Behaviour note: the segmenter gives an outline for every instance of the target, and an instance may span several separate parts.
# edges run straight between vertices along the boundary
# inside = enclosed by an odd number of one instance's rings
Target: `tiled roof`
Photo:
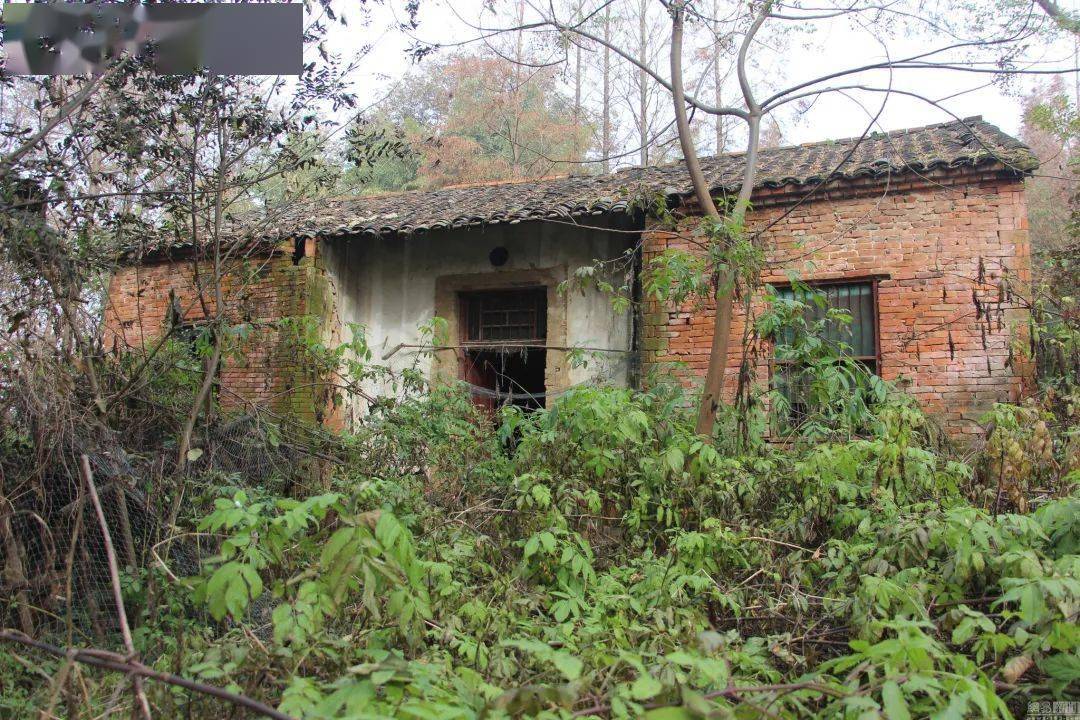
[[[623,211],[637,200],[664,195],[670,198],[691,195],[691,185],[682,161],[658,166],[630,168],[604,175],[576,176],[453,187],[378,196],[335,198],[320,202],[316,209],[302,209],[303,217],[286,218],[276,223],[281,237],[378,236],[543,219],[580,217],[584,215]],[[1031,172],[1038,164],[1030,148],[978,117],[958,121],[855,138],[760,150],[756,187],[805,187],[832,180],[923,172],[942,167],[977,166],[998,162],[1016,173]],[[743,153],[731,153],[702,159],[703,170],[714,191],[737,190],[742,173]]]

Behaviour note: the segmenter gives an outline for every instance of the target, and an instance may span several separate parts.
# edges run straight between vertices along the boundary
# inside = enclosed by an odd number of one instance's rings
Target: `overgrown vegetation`
[[[509,408],[492,420],[452,387],[412,393],[378,405],[363,428],[334,442],[321,479],[303,485],[265,465],[257,476],[207,456],[192,461],[186,485],[170,484],[161,505],[179,507],[174,526],[161,526],[123,572],[124,597],[139,656],[154,668],[254,697],[293,717],[799,717],[1022,717],[1028,701],[1074,697],[1080,670],[1076,616],[1080,594],[1080,504],[1074,423],[1040,406],[998,406],[986,420],[992,429],[982,453],[966,462],[952,453],[911,399],[878,383],[874,402],[845,403],[792,430],[785,444],[701,439],[680,386],[660,380],[644,391],[581,386],[533,414]],[[126,677],[5,653],[3,712],[16,718],[68,699],[69,716],[98,713],[126,701]],[[147,684],[148,699],[158,713],[205,717],[220,714],[220,700],[161,684]],[[87,605],[75,605],[70,619],[77,633],[94,625]],[[280,448],[284,429],[272,424],[256,443]],[[798,318],[780,301],[768,322]],[[828,379],[837,367],[823,362],[807,366]],[[309,348],[340,364],[341,352]],[[865,392],[857,382],[834,399]],[[352,359],[345,373],[372,371]]]
[[[225,313],[227,267],[262,231],[223,235],[222,222],[252,206],[266,205],[262,226],[341,179],[315,155],[328,136],[310,102],[352,108],[354,99],[311,65],[286,109],[255,98],[247,81],[153,77],[122,65],[100,80],[100,95],[64,110],[72,93],[49,79],[22,88],[18,110],[39,120],[4,127],[1,309],[7,330],[0,354],[0,554],[4,630],[0,630],[0,717],[84,718],[128,714],[206,718],[263,712],[296,718],[443,717],[1021,717],[1032,701],[1076,698],[1079,678],[1080,436],[1075,292],[1033,293],[1030,343],[1015,351],[1036,361],[1039,401],[993,407],[976,447],[953,447],[912,401],[821,340],[823,324],[804,320],[812,297],[771,298],[755,330],[781,344],[776,354],[799,368],[808,398],[796,424],[776,391],[740,385],[740,403],[706,412],[707,434],[679,384],[657,377],[641,390],[579,386],[531,415],[510,408],[490,418],[453,388],[428,388],[415,370],[396,377],[372,364],[364,341],[327,349],[304,319],[267,322],[303,355],[304,383],[357,392],[375,377],[401,392],[372,402],[371,415],[348,435],[334,436],[244,403],[215,403],[216,375],[251,327]],[[554,150],[580,155],[582,146],[558,132],[527,152],[490,123],[514,116],[527,128],[577,126],[581,108],[534,95],[515,88],[527,112],[489,113],[446,105],[440,158],[408,155],[391,127],[357,125],[347,138],[359,181],[396,186],[426,172],[432,182],[513,175]],[[156,235],[167,246],[188,244],[202,264],[197,327],[177,313],[160,339],[143,348],[101,348],[101,281],[132,239]],[[665,253],[645,278],[644,292],[666,302],[695,296],[731,306],[739,282],[754,290],[767,252],[743,231],[754,176],[751,163],[743,199],[699,225],[707,255]],[[745,118],[756,147],[762,119],[796,87],[762,108],[743,90],[748,111],[712,108],[712,115]],[[1075,280],[1075,234],[1049,267]],[[734,22],[769,18],[772,3],[760,3]],[[568,35],[576,29],[548,18],[541,25]],[[610,129],[602,129],[603,161],[610,161]],[[687,3],[672,3],[679,34]]]

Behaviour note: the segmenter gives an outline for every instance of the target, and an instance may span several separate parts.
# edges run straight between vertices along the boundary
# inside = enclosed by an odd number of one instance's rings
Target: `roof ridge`
[[[966,125],[980,124],[1001,132],[999,128],[984,120],[982,114],[963,118],[924,125],[897,129],[880,132],[876,131],[859,136],[853,136],[842,138],[832,138],[794,144],[759,149],[759,153],[766,152],[773,153],[801,148],[810,148],[826,146],[833,146],[845,143],[885,136],[890,137],[900,137],[926,131],[952,126],[964,127]],[[620,169],[613,174],[646,168],[666,168],[682,164],[684,160],[680,159],[658,165],[640,166],[634,166]],[[729,151],[722,153],[704,156],[699,159],[703,160],[730,157],[737,157],[745,155],[747,151]]]
[[[488,187],[510,186],[580,178],[585,179],[614,178],[645,169],[663,169],[681,166],[685,160],[679,159],[658,164],[628,166],[606,173],[576,175],[571,173],[548,175],[526,178],[478,181],[454,184],[436,188],[417,188],[368,194],[330,196],[329,201],[344,201],[404,196],[410,194],[425,194],[453,190]],[[775,153],[797,149],[840,145],[846,143],[885,136],[890,137],[899,137],[951,126],[963,126],[977,123],[1001,133],[1000,129],[984,120],[982,114],[924,125],[870,133],[861,136],[827,139],[760,149],[761,153]],[[730,151],[701,157],[703,161],[743,156],[747,151]]]
[[[414,188],[399,190],[390,190],[371,193],[343,194],[329,196],[323,199],[330,201],[349,201],[399,197],[411,194],[429,194],[449,190],[453,190],[488,187],[509,186],[547,181],[564,180],[579,178],[583,179],[605,177],[603,173],[594,175],[576,175],[567,173],[561,174],[500,180],[492,180],[460,183],[432,188]]]
[[[545,175],[530,177],[469,182],[452,184],[428,190],[427,192],[456,189],[465,189],[475,187],[485,187],[503,185],[511,185],[541,181],[552,180],[569,179],[575,176],[569,173],[563,174]]]
[[[279,233],[293,237],[390,236],[453,228],[464,228],[634,211],[640,199],[658,194],[687,196],[692,192],[684,160],[594,175],[573,175],[460,184],[441,189],[341,197],[314,211],[305,209],[279,222]],[[1037,159],[1021,142],[978,116],[873,133],[851,138],[831,139],[767,149],[760,156],[755,189],[804,186],[818,187],[835,180],[876,180],[898,174],[981,167],[1018,177],[1037,167]],[[744,153],[727,153],[702,160],[713,189],[722,191],[736,185]]]

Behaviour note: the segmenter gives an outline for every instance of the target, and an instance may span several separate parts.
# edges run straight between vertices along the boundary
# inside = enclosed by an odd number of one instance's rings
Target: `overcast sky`
[[[1021,78],[1010,89],[990,84],[990,75],[932,70],[906,70],[897,72],[892,87],[913,90],[937,99],[955,96],[943,103],[959,117],[980,115],[1013,135],[1019,130],[1021,112],[1018,91],[1029,89],[1037,79],[1031,77]],[[882,48],[869,34],[852,30],[846,21],[814,22],[815,31],[791,42],[781,57],[774,57],[762,71],[787,85],[831,71],[884,58]],[[400,4],[392,2],[375,10],[364,28],[357,23],[333,31],[330,46],[342,52],[371,43],[375,46],[356,81],[362,97],[375,99],[414,65],[405,52],[414,39],[390,27]],[[835,95],[820,99],[802,118],[785,117],[785,141],[795,143],[860,135],[870,121],[866,109],[846,97]],[[415,38],[442,45],[458,42],[476,35],[457,18],[477,19],[482,7],[482,0],[453,0],[452,11],[444,0],[423,0]],[[892,95],[880,119],[880,128],[887,130],[924,125],[952,119],[949,114],[915,99]],[[1074,44],[1066,39],[1060,45],[1037,48],[1027,55],[1031,60],[1063,62],[1065,67],[1074,66]],[[893,56],[938,45],[939,39],[922,37],[889,42]],[[869,94],[858,98],[871,114],[876,113],[882,96]],[[1080,7],[1080,0],[1064,0],[1063,7]],[[872,84],[885,85],[888,79],[880,74]],[[1065,80],[1072,89],[1076,80],[1072,73]],[[515,4],[502,0],[510,9]]]

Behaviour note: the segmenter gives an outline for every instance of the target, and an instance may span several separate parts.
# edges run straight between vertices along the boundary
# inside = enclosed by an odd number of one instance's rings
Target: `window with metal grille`
[[[546,311],[547,295],[545,287],[531,289],[463,294],[462,299],[465,321],[464,343],[476,343],[533,342],[539,344],[546,342]]]
[[[878,374],[878,325],[875,281],[851,283],[832,283],[813,286],[813,290],[822,294],[825,301],[823,305],[805,299],[807,307],[805,318],[808,326],[824,321],[820,337],[837,348],[839,352],[859,362],[872,374]],[[809,413],[808,382],[798,362],[776,358],[774,362],[773,383],[789,402],[791,420],[803,417]],[[850,317],[850,323],[827,319],[829,309],[844,310]],[[780,333],[776,340],[776,345],[791,344],[794,340],[794,330],[789,329]],[[797,291],[790,287],[777,290],[777,296],[789,299],[797,299]]]

